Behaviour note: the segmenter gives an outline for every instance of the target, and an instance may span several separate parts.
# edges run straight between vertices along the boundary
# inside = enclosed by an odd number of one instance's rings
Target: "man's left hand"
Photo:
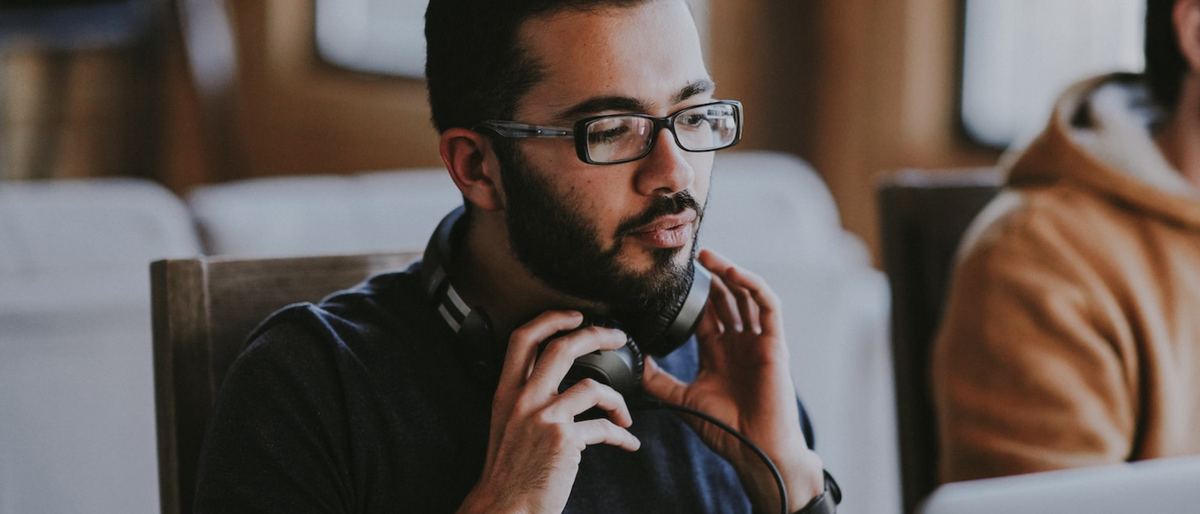
[[[789,367],[789,353],[784,336],[779,299],[759,276],[740,268],[711,250],[703,250],[699,256],[700,263],[713,274],[708,307],[697,330],[700,365],[698,374],[691,384],[683,383],[657,366],[653,359],[647,359],[643,387],[650,394],[667,402],[679,404],[712,415],[736,429],[762,449],[773,461],[783,476],[788,492],[788,512],[797,511],[825,489],[821,459],[809,449],[800,426],[798,405]],[[779,512],[779,496],[773,479],[764,463],[738,440],[716,426],[696,419],[687,419],[702,439],[734,466],[754,505],[756,512]]]

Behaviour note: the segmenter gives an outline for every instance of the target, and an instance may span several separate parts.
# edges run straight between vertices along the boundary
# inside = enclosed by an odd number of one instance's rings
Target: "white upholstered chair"
[[[160,258],[195,254],[201,249],[183,202],[161,187],[147,181],[130,179],[0,182],[0,514],[31,514],[77,512],[112,514],[151,514],[158,511],[154,406],[150,343],[149,262]]]

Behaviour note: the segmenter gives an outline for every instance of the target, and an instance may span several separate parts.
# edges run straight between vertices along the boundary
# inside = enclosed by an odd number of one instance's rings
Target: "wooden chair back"
[[[250,332],[271,313],[288,304],[304,301],[316,301],[333,292],[355,285],[373,273],[403,268],[421,256],[419,252],[344,256],[256,259],[202,258],[161,260],[151,263],[153,342],[161,510],[165,514],[189,514],[192,509],[196,471],[202,443],[215,398],[227,370],[242,349]]]
[[[890,281],[892,296],[892,346],[897,408],[903,506],[906,514],[914,514],[919,504],[937,485],[938,441],[930,388],[928,366],[932,342],[938,327],[958,245],[970,222],[999,191],[1002,178],[999,170],[992,168],[959,170],[903,170],[884,178],[878,185],[878,198],[882,229],[883,264]]]

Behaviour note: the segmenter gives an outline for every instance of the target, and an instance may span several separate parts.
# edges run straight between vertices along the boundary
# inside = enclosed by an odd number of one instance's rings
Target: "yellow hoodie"
[[[932,380],[940,442],[940,476],[943,482],[1200,453],[1200,193],[1167,164],[1151,138],[1149,129],[1157,117],[1137,76],[1124,74],[1094,78],[1072,87],[1058,102],[1048,127],[1026,148],[1007,160],[1007,187],[973,224],[961,249],[941,331],[933,347]]]

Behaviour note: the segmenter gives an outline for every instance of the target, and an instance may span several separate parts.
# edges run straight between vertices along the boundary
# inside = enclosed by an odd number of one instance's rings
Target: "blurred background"
[[[422,0],[5,0],[0,8],[0,177],[6,180],[122,175],[149,177],[180,193],[199,184],[262,176],[347,172],[438,165],[435,131],[430,127],[423,83]],[[720,96],[744,101],[749,123],[740,149],[769,149],[792,153],[810,161],[834,193],[844,224],[879,254],[873,177],[881,171],[910,167],[949,168],[991,165],[1014,138],[1041,125],[1056,91],[1077,78],[1105,69],[1140,69],[1140,1],[1134,0],[692,0]]]

